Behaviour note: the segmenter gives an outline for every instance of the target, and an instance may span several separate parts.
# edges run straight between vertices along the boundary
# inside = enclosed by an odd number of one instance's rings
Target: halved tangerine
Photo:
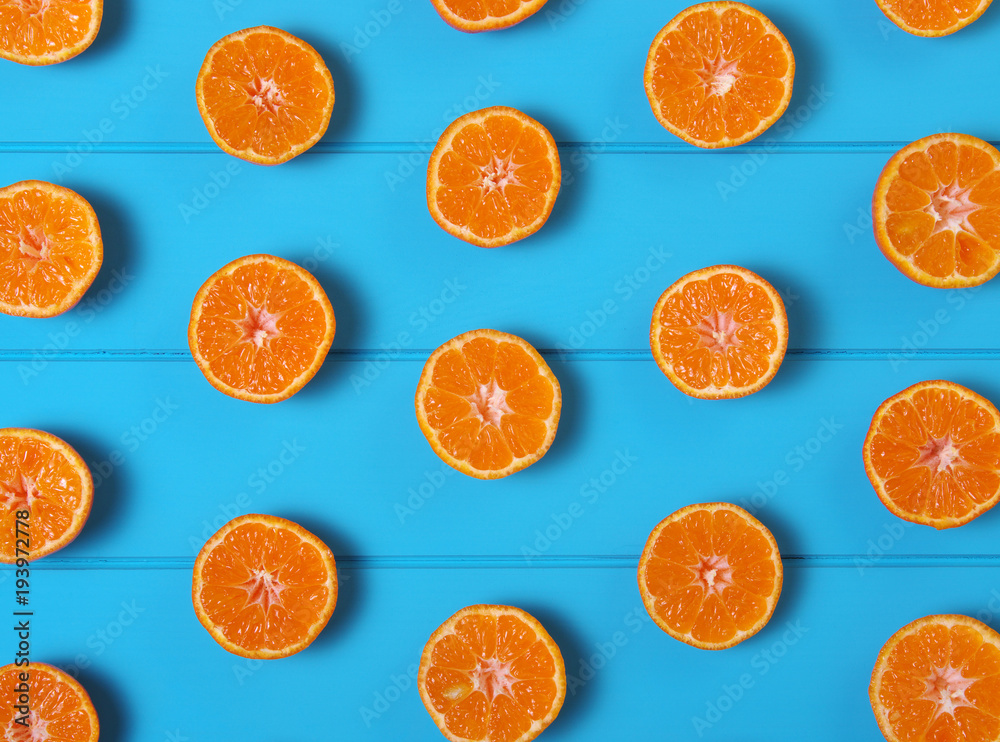
[[[964,615],[931,615],[912,622],[895,633],[879,652],[869,687],[869,699],[881,732],[889,742],[995,742],[1000,739],[1000,635],[986,624]]]
[[[903,30],[918,36],[929,37],[938,37],[951,34],[967,26],[979,18],[991,4],[992,0],[875,0],[887,17]]]
[[[260,26],[239,31],[224,37],[210,49],[197,76],[196,97],[200,113],[213,140],[227,153],[258,164],[273,165],[285,162],[307,150],[320,140],[328,127],[335,99],[333,79],[320,54],[306,42],[278,28]]]
[[[1000,152],[987,142],[965,134],[943,133],[923,138],[904,147],[889,160],[878,179],[873,198],[873,219],[876,242],[887,258],[906,276],[923,285],[942,288],[978,286],[1000,272]]]
[[[447,23],[457,29],[467,32],[479,32],[507,28],[524,20],[540,10],[548,0],[431,0],[434,7]]]
[[[96,214],[87,200],[68,188],[41,181],[19,181],[0,190],[0,312],[11,315],[42,318],[55,316],[72,309],[92,284],[102,265],[103,244]]]
[[[720,1],[697,4],[682,11],[661,30],[652,43],[645,66],[644,85],[654,115],[667,130],[689,143],[705,148],[729,147],[744,143],[758,136],[778,120],[790,102],[796,63],[790,45],[775,25],[759,11],[741,2]]]
[[[755,273],[738,266],[720,264],[687,274],[670,286],[660,297],[653,312],[650,334],[652,354],[660,369],[684,394],[705,399],[741,397],[760,390],[773,379],[784,357],[788,340],[787,318],[781,297],[769,283]]]
[[[747,511],[730,503],[709,503],[688,506],[677,511],[659,523],[649,536],[639,561],[638,584],[644,605],[656,624],[672,637],[698,648],[714,650],[729,648],[751,637],[766,625],[774,611],[782,588],[783,568],[778,547],[770,531]]]
[[[949,381],[935,380],[918,383],[887,399],[876,411],[864,443],[863,454],[866,472],[879,498],[892,513],[908,521],[941,529],[959,526],[972,520],[993,507],[1000,498],[1000,413],[990,401],[969,389]]]
[[[334,555],[322,540],[292,521],[268,515],[249,514],[231,520],[209,539],[196,558],[193,574],[193,605],[198,619],[215,640],[227,651],[247,658],[270,659],[286,657],[304,650],[322,631],[332,614],[337,601],[338,585]]]
[[[101,24],[103,9],[103,0],[0,0],[0,58],[28,65],[48,65],[65,61],[76,56],[88,48],[95,39]]]
[[[454,742],[527,742],[538,736],[557,716],[565,699],[566,681],[564,662],[558,646],[535,618],[519,608],[499,605],[475,605],[464,608],[452,616],[433,633],[423,650],[418,675],[420,697],[433,720],[445,737]]]
[[[67,673],[53,666],[32,660],[27,668],[11,664],[0,667],[0,696],[4,701],[0,706],[0,731],[4,740],[30,742],[49,740],[53,742],[97,742],[99,735],[99,721],[89,694],[79,682]],[[23,717],[16,705],[30,706],[26,725],[16,721]],[[24,703],[19,703],[26,691],[27,697]]]
[[[514,108],[496,106],[469,113],[455,120],[442,134],[430,157],[428,168],[426,195],[430,214],[442,229],[467,242],[483,247],[493,247],[509,244],[533,234],[547,221],[562,183],[560,161],[554,138],[543,125]]]
[[[484,329],[459,335],[436,349],[425,364],[416,392],[415,405],[419,425],[434,451],[449,465],[461,472],[480,479],[493,479],[508,476],[538,461],[550,447],[556,434],[561,408],[560,384],[542,357],[526,340],[508,333]]]
[[[78,536],[90,514],[94,490],[92,476],[82,457],[66,442],[46,432],[21,428],[0,429],[0,563],[13,564],[20,557],[32,560],[48,555],[66,546]],[[21,528],[17,527],[18,513],[27,510],[28,516]],[[25,539],[27,543],[16,543],[19,538]]]
[[[322,364],[333,341],[336,326],[333,309],[321,285],[308,271],[289,261],[270,255],[250,255],[231,262],[210,277],[195,295],[188,331],[189,346],[197,366],[215,388],[232,397],[258,403],[274,403],[291,397],[312,378]]]

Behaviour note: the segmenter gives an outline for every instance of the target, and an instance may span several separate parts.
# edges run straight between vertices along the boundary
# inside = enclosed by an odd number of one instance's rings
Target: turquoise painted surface
[[[37,70],[3,63],[4,115],[0,124],[0,183],[40,177],[75,188],[95,204],[106,239],[106,266],[77,310],[49,321],[0,317],[1,425],[48,428],[81,450],[99,481],[92,518],[75,544],[36,565],[34,656],[76,671],[94,696],[107,740],[284,739],[291,724],[306,739],[440,739],[407,677],[432,629],[458,608],[475,602],[508,602],[535,612],[562,646],[573,693],[543,740],[601,740],[629,735],[689,739],[880,739],[865,694],[873,660],[884,639],[909,620],[933,612],[966,612],[1000,627],[1000,578],[995,513],[948,533],[904,525],[881,506],[865,478],[859,449],[872,414],[882,399],[923,378],[950,378],[998,400],[997,287],[946,293],[910,283],[885,261],[872,240],[868,211],[872,188],[883,163],[903,142],[943,129],[999,140],[996,76],[954,75],[996,55],[1000,17],[994,10],[953,38],[914,39],[889,24],[870,0],[758,3],[784,29],[798,56],[796,93],[786,119],[755,143],[726,152],[696,152],[657,126],[642,92],[641,69],[651,37],[686,3],[552,0],[538,16],[507,32],[466,37],[443,24],[426,0],[358,0],[333,6],[313,0],[280,7],[256,0],[164,4],[107,0],[107,19],[94,48],[70,63]],[[411,411],[414,387],[429,350],[459,333],[483,325],[520,333],[544,351],[564,388],[564,411],[556,443],[542,462],[510,479],[485,484],[444,469],[421,436]],[[190,605],[190,566],[203,541],[224,521],[243,512],[266,512],[297,519],[329,542],[341,564],[342,594],[334,619],[314,647],[288,660],[252,664],[221,651],[197,622]],[[244,404],[213,391],[188,357],[185,334],[192,296],[205,278],[231,258],[270,251],[309,266],[326,287],[338,317],[338,334],[328,362],[305,391],[276,407]],[[675,642],[644,619],[633,571],[650,528],[679,506],[718,498],[743,503],[772,529],[786,558],[786,586],[774,620],[757,637],[729,651],[706,654]],[[476,249],[441,233],[425,211],[426,155],[439,130],[463,111],[493,104],[516,105],[544,122],[559,142],[565,182],[550,223],[534,237],[505,250]],[[194,79],[207,47],[229,31],[260,24],[278,25],[313,42],[332,67],[338,98],[329,134],[313,151],[279,168],[255,168],[216,151],[193,104]],[[770,279],[787,300],[791,350],[776,380],[758,395],[728,403],[691,401],[668,384],[647,353],[649,314],[662,289],[690,270],[720,262],[740,262]],[[0,595],[14,596],[10,573],[0,572]]]

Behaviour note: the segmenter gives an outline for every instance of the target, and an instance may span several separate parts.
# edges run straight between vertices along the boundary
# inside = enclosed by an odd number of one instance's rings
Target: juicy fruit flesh
[[[228,386],[254,394],[274,394],[286,389],[311,367],[327,332],[327,322],[322,305],[312,286],[290,269],[281,268],[268,261],[249,262],[218,279],[205,295],[196,330],[198,348],[216,377]]]
[[[502,614],[498,616],[473,614],[462,618],[433,647],[426,677],[425,690],[436,710],[443,715],[446,728],[458,737],[496,741],[517,739],[548,714],[557,700],[556,663],[549,647],[533,628],[516,616]]]
[[[20,56],[35,58],[42,57],[75,47],[85,40],[94,22],[94,6],[89,0],[1,0],[0,5],[0,38],[5,49]]]
[[[764,289],[735,273],[723,272],[704,279],[695,279],[684,284],[665,300],[660,312],[658,336],[660,351],[678,377],[691,387],[701,390],[750,387],[764,377],[771,368],[771,357],[779,346],[779,336],[775,326],[776,310],[771,298]]]
[[[554,411],[555,391],[550,380],[543,375],[536,360],[517,344],[477,336],[439,355],[433,368],[431,383],[424,400],[427,422],[436,432],[440,444],[449,454],[479,470],[499,470],[510,466],[515,460],[537,454],[548,437],[549,419]]]
[[[71,740],[90,740],[94,730],[91,719],[76,688],[50,671],[39,667],[34,661],[28,675],[32,708],[29,717],[28,729],[15,723],[15,711],[10,701],[0,705],[0,733],[4,740],[22,740],[26,742],[35,742]],[[6,699],[15,699],[18,695],[16,688],[20,681],[17,676],[24,669],[11,667],[0,673],[0,696]]]
[[[784,45],[758,18],[741,9],[731,8],[725,10],[707,9],[690,13],[665,35],[654,54],[651,92],[661,117],[700,142],[716,144],[741,138],[756,131],[778,112],[786,95],[786,77],[790,67]]]
[[[453,225],[467,229],[476,237],[487,240],[502,237],[517,229],[529,228],[545,216],[548,193],[555,183],[555,175],[546,138],[532,126],[525,124],[512,115],[493,114],[463,127],[455,133],[448,148],[441,156],[437,170],[439,186],[434,194],[437,206],[444,218]]]
[[[454,14],[468,21],[483,21],[489,18],[503,18],[519,11],[523,6],[535,4],[538,0],[443,0],[443,4]]]
[[[323,62],[315,53],[272,32],[257,32],[229,41],[216,51],[203,82],[203,103],[219,137],[235,151],[251,151],[265,158],[281,158],[296,147],[307,143],[321,132],[327,124],[329,102],[332,92],[328,78],[321,72]]]
[[[1000,688],[1000,650],[973,627],[961,624],[949,626],[931,621],[900,639],[886,659],[880,684],[878,700],[884,707],[889,724],[900,740],[994,740],[1000,733],[1000,705],[997,692]]]
[[[773,547],[760,530],[734,511],[697,509],[678,519],[667,522],[654,540],[642,577],[645,586],[654,599],[654,606],[646,606],[676,632],[707,644],[719,644],[731,641],[742,633],[754,631],[768,615],[768,606],[779,583]]]
[[[1000,431],[991,412],[980,403],[952,389],[931,386],[917,391],[890,404],[881,418],[871,441],[870,454],[875,474],[882,482],[886,496],[905,513],[932,519],[962,518],[985,505],[1000,492]]]
[[[39,552],[47,545],[63,537],[72,526],[77,512],[81,506],[84,483],[80,473],[66,457],[42,440],[28,437],[0,435],[0,530],[0,551],[7,555],[15,555],[15,532],[16,510],[29,509],[33,552]]]
[[[321,554],[316,548],[291,531],[258,523],[235,526],[209,554],[202,569],[201,603],[208,618],[228,641],[248,651],[279,650],[305,640],[320,617],[330,597],[329,576]]]
[[[913,152],[903,159],[886,193],[886,234],[897,257],[936,279],[955,277],[973,277],[989,273],[1000,259],[1000,164],[991,153],[989,145],[980,146],[944,140]]]
[[[89,212],[79,202],[35,188],[26,188],[0,198],[0,271],[7,279],[0,284],[0,302],[17,307],[45,307],[59,304],[67,299],[94,268],[95,259],[93,226]]]
[[[921,0],[917,3],[913,0],[879,0],[881,4],[899,16],[908,27],[923,31],[943,31],[953,28],[974,17],[984,5],[983,0]]]

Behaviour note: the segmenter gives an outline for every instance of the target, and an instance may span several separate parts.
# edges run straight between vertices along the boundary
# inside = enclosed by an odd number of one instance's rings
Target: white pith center
[[[468,397],[473,406],[473,413],[480,421],[482,425],[493,425],[499,429],[501,420],[505,414],[509,414],[513,412],[506,402],[507,393],[499,387],[495,380],[485,384],[481,384],[473,394]]]
[[[494,155],[492,163],[486,165],[481,168],[481,187],[487,195],[497,189],[502,189],[511,184],[520,184],[515,174],[519,166],[508,159],[502,160]]]
[[[261,112],[267,111],[274,115],[285,102],[282,92],[276,83],[271,79],[255,77],[248,87],[248,93],[251,103]]]
[[[925,211],[935,219],[933,233],[944,231],[951,231],[955,233],[962,230],[974,233],[974,229],[968,220],[969,216],[978,209],[978,205],[972,202],[970,196],[971,188],[962,188],[954,182],[930,194],[931,202],[925,207]]]
[[[14,724],[13,720],[9,723],[8,730],[8,735],[13,728],[13,735],[4,739],[10,739],[23,740],[23,742],[46,742],[52,737],[47,730],[50,722],[41,718],[37,711],[31,710],[29,714],[27,731],[23,726]]]
[[[280,332],[277,327],[277,322],[281,315],[272,314],[264,308],[257,308],[248,304],[245,318],[237,322],[243,332],[242,342],[252,342],[259,348],[263,346],[265,342],[280,336]]]
[[[50,257],[51,243],[40,226],[26,226],[22,228],[19,241],[19,250],[22,256],[36,260],[45,260]]]
[[[739,345],[739,341],[734,336],[743,325],[735,321],[731,314],[716,311],[703,319],[696,328],[700,336],[702,346],[706,347],[713,352],[724,352],[727,348]]]
[[[942,668],[934,668],[926,681],[926,687],[921,699],[931,701],[936,704],[934,719],[943,714],[949,714],[954,715],[955,710],[961,707],[974,705],[964,696],[967,688],[974,683],[974,679],[965,678],[959,669],[949,666]]]
[[[512,662],[503,662],[496,659],[485,659],[479,658],[478,667],[472,671],[472,678],[475,690],[483,692],[487,699],[492,702],[495,697],[499,695],[512,696],[512,687],[515,681],[511,671]]]
[[[280,604],[280,594],[287,586],[277,581],[275,576],[263,569],[258,569],[253,572],[251,577],[240,586],[247,592],[247,605],[254,604],[260,604],[266,614],[272,604]]]
[[[714,60],[706,60],[704,68],[700,73],[701,78],[709,89],[709,94],[724,96],[733,86],[737,78],[737,61],[727,61],[720,55]]]
[[[20,482],[0,482],[0,495],[4,506],[11,510],[30,507],[39,496],[39,490],[35,480],[20,474]]]
[[[953,462],[960,458],[959,452],[952,442],[950,435],[946,435],[942,438],[938,439],[933,438],[919,448],[919,457],[916,464],[930,468],[935,474],[951,470]]]
[[[696,583],[702,586],[706,592],[706,598],[711,595],[721,593],[732,584],[732,570],[728,563],[727,556],[700,556],[700,562],[696,569]]]

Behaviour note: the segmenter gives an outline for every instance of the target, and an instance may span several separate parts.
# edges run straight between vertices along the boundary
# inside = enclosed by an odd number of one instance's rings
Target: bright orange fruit
[[[693,397],[712,399],[741,397],[758,391],[771,381],[783,360],[788,340],[787,318],[782,300],[773,287],[758,275],[740,266],[722,265],[705,268],[685,275],[662,293],[654,309],[650,333],[652,354],[658,366],[681,391]]]
[[[540,10],[547,0],[431,0],[434,7],[446,22],[455,28],[467,32],[476,32],[502,29],[517,24]]]
[[[257,403],[272,403],[286,399],[301,389],[315,374],[324,361],[335,335],[335,319],[332,307],[322,287],[310,273],[292,262],[269,255],[250,255],[229,263],[209,278],[195,296],[188,331],[190,349],[199,368],[214,387],[232,397]]]
[[[0,563],[13,564],[20,556],[33,561],[67,546],[81,531],[90,513],[93,497],[93,483],[91,473],[81,456],[64,441],[48,433],[37,430],[18,428],[0,429],[0,530]],[[29,515],[26,527],[16,528],[17,513],[26,509]],[[17,538],[27,538],[29,544],[17,543]],[[17,548],[29,551],[28,555],[18,553]]]
[[[47,65],[62,62],[78,55],[90,46],[99,31],[103,10],[103,0],[0,0],[0,58],[28,65]]]
[[[199,110],[212,139],[227,153],[258,164],[273,165],[285,162],[307,150],[320,140],[328,127],[335,98],[333,79],[321,56],[306,42],[278,28],[260,26],[239,31],[224,37],[209,50],[197,78],[196,95]]]
[[[879,7],[893,22],[905,31],[918,36],[929,37],[938,37],[951,34],[970,24],[981,16],[993,0],[918,0],[876,0]]]
[[[650,48],[644,74],[645,89],[655,117],[667,130],[689,143],[706,148],[730,147],[744,143],[758,136],[778,120],[786,109],[791,98],[795,67],[794,55],[785,37],[767,17],[750,6],[737,2],[708,2],[692,6],[681,12],[658,33]]]
[[[4,701],[0,706],[0,731],[4,740],[30,742],[49,740],[53,742],[97,742],[99,735],[99,720],[88,693],[73,677],[53,666],[32,660],[27,668],[10,664],[0,667],[0,696]],[[27,704],[30,708],[27,727],[15,721],[23,716],[18,708],[25,692],[27,686]]]
[[[890,159],[878,179],[873,198],[873,220],[876,241],[885,256],[905,275],[923,285],[942,288],[978,286],[1000,272],[1000,152],[985,141],[964,134],[944,133],[926,137],[904,147]]]
[[[869,689],[869,698],[881,732],[889,742],[995,742],[1000,736],[1000,635],[984,623],[963,615],[932,615],[914,621],[896,632],[881,649],[873,671]]]
[[[435,631],[425,646],[419,667],[418,686],[422,701],[440,731],[452,742],[526,742],[535,738],[555,719],[565,699],[566,685],[564,662],[558,646],[535,618],[519,608],[499,605],[475,605],[459,610]]]
[[[418,423],[434,451],[449,465],[461,472],[480,479],[501,479],[538,461],[550,447],[555,436],[561,409],[561,395],[559,383],[540,354],[521,337],[484,328],[459,335],[436,349],[425,364],[418,385],[415,402]]]
[[[743,508],[727,503],[709,503],[686,506],[660,522],[651,533],[641,555],[638,570],[638,584],[645,607],[658,626],[674,638],[698,648],[715,650],[729,648],[751,637],[766,625],[774,611],[782,588],[783,568],[777,544],[769,530]]]
[[[52,317],[71,309],[88,289],[99,271],[103,260],[103,244],[96,214],[88,202],[72,190],[43,181],[22,181],[0,189],[0,312],[10,315],[32,317]]]
[[[561,180],[560,160],[554,139],[544,126],[514,108],[497,106],[469,113],[454,121],[442,134],[429,160],[426,194],[430,213],[440,227],[454,236],[481,247],[494,247],[511,243],[535,233],[548,219],[559,191]]]
[[[215,640],[227,651],[247,658],[270,659],[286,657],[305,649],[325,627],[334,610],[339,590],[333,553],[319,538],[292,521],[268,515],[249,514],[231,520],[209,539],[196,558],[193,574],[193,605],[198,619]]]
[[[878,497],[891,512],[908,521],[942,529],[963,525],[993,507],[1000,498],[1000,414],[991,402],[969,389],[948,381],[935,380],[918,383],[887,399],[875,413],[863,447],[865,469]]]

